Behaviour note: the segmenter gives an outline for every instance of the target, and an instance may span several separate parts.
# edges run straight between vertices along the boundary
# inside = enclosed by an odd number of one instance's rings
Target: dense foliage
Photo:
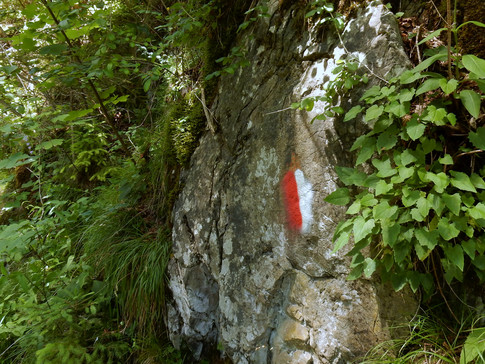
[[[237,49],[229,53],[229,46],[249,7],[248,1],[236,1],[230,6],[219,0],[76,1],[72,0],[1,0],[0,5],[0,140],[0,190],[0,362],[57,363],[182,362],[182,356],[168,345],[164,327],[165,271],[170,254],[171,209],[177,194],[179,169],[187,163],[206,124],[204,107],[211,102],[218,73],[231,71],[232,62],[242,55]],[[220,58],[231,53],[230,62]]]

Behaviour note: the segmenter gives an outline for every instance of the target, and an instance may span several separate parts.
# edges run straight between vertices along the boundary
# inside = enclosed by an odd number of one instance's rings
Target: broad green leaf
[[[405,84],[409,84],[421,78],[422,76],[419,72],[415,72],[410,70],[406,70],[408,71],[403,72],[399,79],[400,79],[400,83],[404,85]]]
[[[381,115],[383,114],[384,108],[382,105],[373,105],[367,109],[365,116],[365,121],[368,122],[372,120],[376,119]]]
[[[376,269],[376,263],[373,259],[369,258],[366,258],[364,262],[364,271],[363,271],[366,278],[370,278],[375,271]]]
[[[48,45],[43,47],[39,49],[39,53],[43,55],[51,55],[56,56],[61,54],[67,50],[67,46],[64,44],[55,44],[51,45]]]
[[[446,120],[447,112],[445,108],[437,108],[433,105],[431,105],[427,107],[425,112],[423,116],[423,120],[429,121],[439,126],[445,125],[446,124]]]
[[[391,282],[393,289],[397,292],[404,288],[407,282],[407,279],[405,274],[403,273],[394,273],[391,278]]]
[[[416,92],[416,96],[418,96],[432,90],[435,90],[439,88],[442,80],[447,80],[444,78],[431,78],[423,82],[423,84],[419,86]]]
[[[426,126],[415,119],[411,119],[406,125],[406,131],[410,138],[414,141],[418,139],[423,135],[426,128]]]
[[[411,163],[417,161],[417,158],[413,155],[415,154],[411,153],[409,149],[405,149],[401,154],[400,156],[401,162],[403,166],[406,166]]]
[[[417,202],[421,195],[421,192],[418,190],[411,190],[407,188],[403,188],[402,202],[405,207],[409,207],[413,205]]]
[[[360,202],[362,206],[364,206],[369,207],[374,206],[378,203],[377,199],[375,199],[373,194],[371,193],[362,193],[364,194],[359,194],[360,198]]]
[[[450,181],[450,178],[443,172],[436,174],[427,171],[426,176],[430,181],[434,183],[434,187],[435,191],[439,193],[443,193],[445,188],[449,185]]]
[[[346,214],[356,214],[360,211],[361,207],[361,205],[360,200],[355,200],[349,207],[346,212]]]
[[[398,95],[398,98],[401,103],[405,102],[410,101],[413,99],[415,93],[415,89],[413,88],[409,89],[405,88],[400,91]]]
[[[478,203],[477,205],[469,209],[468,212],[471,217],[475,219],[485,219],[485,205],[482,203]]]
[[[438,224],[438,231],[442,238],[448,241],[458,236],[460,232],[448,219],[443,217],[444,218],[441,218]]]
[[[375,225],[375,223],[374,219],[365,220],[363,217],[359,216],[355,220],[353,228],[354,240],[355,243],[357,243],[369,235],[372,231]]]
[[[313,98],[307,98],[301,101],[301,108],[306,110],[307,111],[312,111],[314,106],[314,102]]]
[[[396,223],[392,225],[383,224],[382,229],[382,235],[383,243],[385,246],[389,246],[393,247],[397,240],[400,234],[401,228],[400,224]]]
[[[392,167],[389,159],[384,160],[374,159],[373,158],[372,163],[373,164],[375,168],[376,167],[378,171],[376,175],[379,177],[384,178],[392,176],[396,174],[397,173],[396,169]]]
[[[336,205],[342,205],[340,206],[347,205],[350,201],[350,193],[348,189],[346,188],[339,188],[324,199],[327,202]]]
[[[431,252],[432,251],[417,242],[414,244],[414,248],[419,260],[423,261],[428,257]]]
[[[393,217],[393,215],[397,212],[398,208],[397,206],[393,206],[391,207],[387,201],[383,200],[373,208],[372,213],[373,213],[373,217],[377,220],[389,219]]]
[[[394,254],[395,262],[399,264],[400,263],[406,260],[406,258],[409,258],[412,246],[411,244],[410,244],[406,241],[401,241],[394,246]]]
[[[425,197],[420,197],[416,203],[417,208],[422,216],[426,218],[429,213],[429,211],[431,207],[428,201]]]
[[[438,230],[428,231],[428,229],[422,227],[417,229],[414,232],[415,236],[419,243],[420,244],[430,250],[433,250],[436,245],[438,244],[439,234]]]
[[[461,202],[461,198],[459,193],[454,193],[456,194],[451,195],[444,193],[441,197],[443,200],[446,206],[453,214],[458,216],[460,212]]]
[[[414,72],[419,72],[423,71],[429,67],[430,65],[439,60],[443,60],[447,59],[447,54],[445,53],[440,53],[432,56],[424,60],[413,69]]]
[[[415,168],[413,167],[400,167],[398,171],[399,172],[399,176],[404,180],[409,178],[413,176],[415,171]]]
[[[439,163],[440,163],[444,165],[450,165],[454,164],[453,158],[449,154],[445,154],[443,157],[438,159]]]
[[[480,149],[485,150],[485,127],[481,127],[477,128],[476,132],[470,132],[468,135],[469,140],[472,142],[475,147]]]
[[[479,77],[481,78],[485,78],[485,60],[475,56],[476,55],[464,55],[462,58],[462,62],[465,67],[471,72],[475,74]]]
[[[460,245],[457,245],[453,246],[444,246],[443,249],[445,253],[446,258],[450,261],[456,266],[463,272],[464,266],[464,257],[463,250]]]
[[[385,181],[381,179],[380,178],[376,185],[375,190],[375,195],[377,196],[388,193],[388,192],[392,190],[393,186],[393,184],[392,183],[388,183]]]
[[[476,91],[468,90],[462,90],[459,94],[459,96],[463,104],[468,111],[473,117],[478,118],[480,111],[481,102],[480,95],[475,92]]]
[[[441,216],[441,214],[445,207],[445,205],[440,196],[432,191],[433,192],[428,193],[427,199],[428,199],[430,206],[436,213],[436,217]]]
[[[445,79],[441,79],[440,82],[440,86],[444,93],[447,95],[455,91],[459,83],[456,79],[447,80]]]
[[[485,182],[482,177],[476,174],[477,173],[473,173],[470,175],[470,179],[473,184],[476,187],[474,188],[485,189]]]
[[[33,161],[33,158],[25,154],[21,153],[15,153],[8,158],[6,159],[0,160],[0,170],[3,169],[9,169],[17,167],[23,165],[27,164]]]
[[[364,186],[365,180],[367,179],[367,175],[363,172],[360,171],[355,168],[341,167],[339,167],[339,166],[335,168],[337,174],[339,178],[345,185],[349,185]]]
[[[397,142],[397,136],[395,133],[389,132],[385,132],[381,134],[380,134],[377,140],[377,149],[380,150],[388,150],[395,146]]]
[[[43,142],[37,146],[36,145],[36,150],[45,149],[47,150],[60,145],[64,142],[64,139],[51,139],[51,140],[44,142]]]
[[[460,364],[478,363],[481,362],[485,352],[485,327],[478,327],[480,328],[475,328],[469,333],[465,342],[462,349],[460,356]]]
[[[461,190],[473,192],[477,192],[474,186],[469,177],[469,176],[464,173],[455,171],[450,171],[450,174],[454,177],[452,178],[451,179],[451,184],[455,187]]]
[[[362,101],[375,96],[379,95],[381,93],[380,89],[381,90],[379,86],[376,85],[366,90],[362,96],[359,101]]]
[[[362,108],[360,105],[358,105],[353,107],[346,113],[343,121],[345,122],[353,119],[361,112]]]
[[[333,253],[337,252],[339,250],[349,242],[350,236],[352,229],[352,220],[345,220],[347,221],[342,221],[338,224],[333,237],[334,245]]]
[[[361,149],[357,157],[356,164],[355,162],[356,166],[361,164],[365,162],[370,159],[373,155],[375,151],[376,145],[376,139],[374,138],[366,138],[363,143],[361,147]]]
[[[476,243],[474,239],[470,239],[470,240],[460,242],[464,251],[469,257],[473,259],[475,258],[476,244]]]

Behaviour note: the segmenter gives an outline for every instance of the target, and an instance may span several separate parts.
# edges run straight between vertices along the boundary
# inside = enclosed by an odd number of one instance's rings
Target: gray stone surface
[[[332,236],[337,223],[344,215],[344,209],[325,203],[324,198],[338,187],[334,166],[350,165],[353,157],[348,151],[349,144],[365,129],[361,124],[332,120],[309,122],[322,108],[317,104],[312,112],[286,110],[290,104],[305,96],[322,94],[321,85],[333,77],[331,72],[344,49],[332,27],[316,28],[304,20],[304,9],[295,5],[282,12],[276,0],[270,2],[270,16],[247,29],[239,41],[246,44],[251,65],[221,79],[219,95],[212,109],[221,130],[215,135],[206,132],[183,177],[184,188],[174,208],[173,257],[169,265],[170,286],[173,296],[168,308],[170,337],[176,345],[187,343],[197,357],[206,347],[218,345],[236,363],[345,363],[356,359],[377,343],[389,337],[388,320],[400,319],[413,310],[413,299],[405,295],[397,295],[372,280],[347,281],[348,260],[343,253],[333,254]],[[402,49],[395,19],[378,1],[359,10],[356,18],[349,20],[341,36],[346,48],[380,78],[398,72],[407,66],[407,59]],[[280,181],[289,168],[293,153],[298,156],[300,167],[313,188],[313,222],[308,233],[302,234],[287,229]],[[348,107],[358,99],[358,91],[341,102]]]

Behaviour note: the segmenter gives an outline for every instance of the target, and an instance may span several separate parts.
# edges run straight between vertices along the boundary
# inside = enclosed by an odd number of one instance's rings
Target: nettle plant
[[[350,151],[358,151],[354,168],[339,167],[335,170],[345,187],[338,189],[326,198],[327,202],[344,206],[351,203],[346,212],[349,217],[338,224],[334,235],[335,251],[339,250],[353,240],[353,246],[348,254],[352,257],[350,279],[357,279],[363,275],[368,278],[377,270],[384,280],[390,280],[394,289],[399,290],[408,284],[414,292],[422,287],[425,293],[431,294],[441,275],[449,285],[454,280],[463,281],[465,271],[473,270],[480,280],[485,280],[485,162],[485,121],[481,106],[485,91],[485,60],[472,55],[451,55],[445,47],[429,50],[428,58],[413,69],[406,71],[383,87],[373,86],[364,93],[360,100],[363,104],[352,107],[344,116],[344,122],[355,119],[360,114],[372,130],[356,139]],[[439,61],[452,62],[458,77],[446,77],[439,73],[424,71]],[[370,167],[371,173],[364,172],[364,165]]]

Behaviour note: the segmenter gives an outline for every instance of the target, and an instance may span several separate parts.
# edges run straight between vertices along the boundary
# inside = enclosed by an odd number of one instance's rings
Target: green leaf
[[[455,171],[450,171],[450,174],[454,177],[452,178],[451,179],[451,184],[455,187],[461,190],[472,192],[477,192],[474,186],[469,177],[469,176],[464,173]]]
[[[405,88],[406,89],[402,89],[398,95],[398,98],[401,103],[405,102],[410,101],[412,100],[415,94],[415,89],[413,88],[409,89]]]
[[[399,79],[400,79],[400,83],[404,85],[405,84],[409,84],[414,82],[422,77],[422,75],[418,72],[414,72],[410,70],[406,70],[408,71],[403,72]]]
[[[485,351],[485,330],[484,326],[479,328],[475,328],[469,333],[465,342],[462,349],[460,356],[460,364],[477,363],[483,361],[483,354]]]
[[[417,158],[413,155],[415,154],[411,153],[409,149],[405,149],[401,154],[400,156],[401,162],[403,166],[406,166],[411,163],[417,161]]]
[[[475,257],[476,245],[476,243],[474,239],[469,239],[471,240],[463,241],[461,243],[462,247],[466,254],[472,259],[476,258]]]
[[[485,219],[485,205],[482,203],[478,203],[478,204],[469,209],[468,212],[471,217],[475,219]]]
[[[450,178],[443,172],[436,174],[427,171],[426,176],[430,181],[434,183],[434,187],[435,191],[439,193],[443,193],[445,188],[449,185],[450,181]]]
[[[372,120],[377,119],[383,113],[384,109],[385,108],[381,105],[373,105],[367,109],[365,117],[365,121],[368,122]]]
[[[477,57],[474,55],[464,55],[462,58],[462,62],[465,67],[471,72],[475,74],[479,77],[481,78],[485,78],[485,60]]]
[[[416,96],[418,96],[425,93],[429,91],[438,89],[442,80],[447,80],[444,78],[431,78],[423,82],[423,84],[419,86],[416,92]]]
[[[469,140],[472,142],[475,147],[480,149],[485,150],[485,127],[480,127],[478,128],[477,128],[476,132],[470,132],[468,136]]]
[[[375,96],[379,95],[381,92],[381,88],[378,86],[376,85],[366,90],[362,96],[359,101],[362,101]]]
[[[36,150],[45,149],[47,150],[60,145],[64,142],[64,139],[51,139],[51,140],[44,142],[43,142],[37,146],[36,145]]]
[[[398,208],[397,206],[393,206],[391,207],[387,201],[383,200],[373,208],[373,217],[377,220],[389,219],[393,217],[393,215],[397,212]]]
[[[418,43],[418,45],[420,45],[426,42],[431,39],[436,37],[440,35],[440,33],[444,30],[446,30],[446,28],[441,28],[439,29],[434,31],[427,36]]]
[[[459,94],[459,96],[463,104],[468,111],[473,117],[478,118],[480,111],[481,102],[480,95],[475,92],[476,91],[468,90],[462,90]]]
[[[464,266],[464,257],[463,250],[460,245],[456,245],[454,246],[444,246],[443,248],[446,258],[450,261],[456,266],[463,272]]]
[[[352,220],[348,220],[344,221],[340,221],[336,229],[333,237],[334,245],[333,253],[337,252],[339,250],[349,242],[350,237],[352,229]]]
[[[307,98],[301,101],[301,108],[304,109],[309,112],[309,111],[313,110],[314,104],[314,99],[312,98]]]
[[[57,56],[61,54],[67,50],[67,46],[64,44],[55,44],[51,45],[45,46],[39,49],[39,53],[43,55],[50,55]]]
[[[366,278],[370,278],[375,271],[376,269],[376,263],[373,259],[369,258],[366,258],[364,262],[364,271],[363,271]]]
[[[377,177],[384,178],[392,176],[396,174],[397,173],[396,169],[392,167],[389,159],[384,160],[374,159],[373,158],[372,163],[378,170],[377,174]]]
[[[385,132],[381,134],[380,134],[377,140],[377,149],[380,150],[388,150],[395,146],[397,142],[397,136],[395,133],[391,132]]]
[[[406,131],[410,138],[414,141],[418,139],[423,135],[426,128],[426,126],[415,119],[411,119],[406,125]]]
[[[458,80],[454,79],[449,80],[443,79],[441,79],[440,82],[440,86],[444,93],[447,95],[455,91],[459,83]]]
[[[476,187],[474,188],[485,189],[485,182],[482,177],[481,177],[475,173],[473,173],[470,175],[470,179],[473,184]]]
[[[430,65],[439,60],[443,60],[447,59],[447,54],[445,53],[438,53],[426,59],[420,63],[414,68],[414,72],[419,72],[423,71],[430,66]]]
[[[375,151],[376,145],[376,139],[374,138],[366,138],[363,143],[362,145],[355,164],[358,165],[365,162],[372,157]]]
[[[335,169],[337,174],[339,178],[345,185],[349,185],[364,186],[365,180],[367,179],[367,175],[363,172],[360,171],[355,168],[341,167],[337,166]]]
[[[365,220],[362,216],[358,216],[355,220],[353,228],[354,240],[355,243],[357,243],[366,237],[370,234],[375,225],[375,223],[374,219]]]
[[[385,246],[389,246],[393,247],[397,240],[399,236],[401,231],[401,227],[400,224],[396,223],[392,225],[388,225],[383,222],[382,227],[382,237],[383,243]]]
[[[388,193],[388,192],[392,190],[393,186],[393,184],[392,183],[388,183],[385,181],[381,179],[377,182],[377,183],[375,187],[375,195],[377,196]]]
[[[343,121],[345,122],[353,119],[361,112],[362,108],[360,105],[358,105],[353,107],[346,113]]]
[[[409,207],[415,204],[421,196],[421,192],[418,190],[412,190],[407,188],[403,188],[403,193],[401,198],[402,202],[405,207]]]
[[[458,236],[460,232],[447,218],[442,217],[439,222],[438,225],[438,231],[442,238],[448,241]]]
[[[324,199],[327,202],[335,205],[339,205],[343,206],[348,204],[350,201],[350,193],[348,189],[346,188],[339,188]]]
[[[438,159],[439,163],[440,163],[444,165],[450,165],[454,164],[453,158],[449,154],[445,154],[443,157]]]
[[[406,275],[403,273],[394,273],[391,278],[391,282],[393,289],[397,292],[401,290],[406,285],[407,281]]]
[[[431,251],[432,250],[434,249],[438,242],[439,234],[438,230],[429,231],[426,227],[422,227],[417,229],[414,231],[415,236],[418,241],[420,245],[424,246]]]
[[[0,160],[0,170],[3,169],[9,169],[17,167],[23,165],[27,164],[33,161],[33,158],[25,154],[21,153],[15,153],[8,158],[6,159]]]
[[[451,195],[444,193],[441,197],[443,200],[446,206],[453,214],[458,216],[460,212],[461,202],[461,198],[459,193],[454,193],[456,194]]]

